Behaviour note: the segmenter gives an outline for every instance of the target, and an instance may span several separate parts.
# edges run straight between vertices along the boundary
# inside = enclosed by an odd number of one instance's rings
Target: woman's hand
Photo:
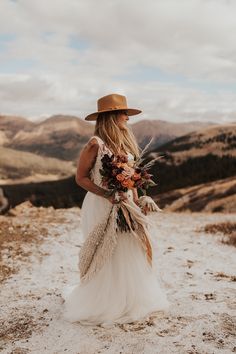
[[[138,204],[142,212],[146,215],[150,212],[157,212],[162,211],[150,196],[141,196],[138,201],[140,203]]]
[[[107,199],[113,204],[117,204],[121,201],[127,200],[127,195],[124,193],[126,192],[118,191],[117,192],[112,194],[112,195],[107,198],[105,199]],[[120,196],[119,197],[118,199],[120,200],[118,202],[116,199],[116,195]]]

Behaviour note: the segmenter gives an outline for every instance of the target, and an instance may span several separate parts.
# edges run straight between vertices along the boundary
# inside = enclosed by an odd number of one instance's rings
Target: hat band
[[[99,111],[106,110],[112,110],[123,109],[127,109],[127,107],[121,106],[106,107],[108,106],[104,107],[99,107]]]

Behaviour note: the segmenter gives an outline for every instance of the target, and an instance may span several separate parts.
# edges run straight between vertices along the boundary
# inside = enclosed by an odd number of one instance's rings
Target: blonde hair
[[[120,129],[117,123],[117,120],[119,111],[114,112],[107,112],[99,113],[97,118],[95,127],[94,134],[100,137],[115,155],[121,153],[121,150],[132,153],[136,160],[140,155],[140,151],[139,153],[140,148],[132,131],[128,125],[126,129]]]

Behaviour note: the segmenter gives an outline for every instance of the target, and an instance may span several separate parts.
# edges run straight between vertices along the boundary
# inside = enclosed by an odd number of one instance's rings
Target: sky
[[[0,0],[0,114],[18,115],[34,120],[57,114],[74,115],[83,118],[88,114],[97,111],[97,99],[111,93],[126,95],[129,107],[141,109],[142,113],[131,118],[132,122],[145,119],[160,119],[172,122],[211,121],[223,123],[236,121],[236,1],[231,0],[41,0]]]

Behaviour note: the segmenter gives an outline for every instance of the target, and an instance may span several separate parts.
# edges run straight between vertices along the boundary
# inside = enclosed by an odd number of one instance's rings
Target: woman
[[[107,235],[107,243],[116,237],[116,245],[109,258],[104,260],[99,270],[85,282],[80,282],[71,289],[69,293],[64,294],[65,302],[65,318],[73,322],[78,321],[82,324],[108,326],[118,323],[128,323],[145,319],[156,311],[168,309],[168,302],[164,293],[160,286],[140,244],[131,232],[127,232],[111,231]],[[81,227],[84,241],[88,241],[88,237],[96,228],[104,217],[109,214],[113,204],[129,200],[135,206],[137,213],[146,214],[149,209],[138,209],[138,195],[137,190],[133,188],[124,193],[120,193],[119,198],[102,187],[100,170],[102,166],[101,159],[104,153],[113,154],[123,154],[127,156],[129,161],[139,158],[139,148],[132,132],[127,125],[130,116],[141,113],[141,110],[128,108],[125,96],[113,94],[102,97],[97,101],[98,111],[89,115],[84,120],[96,120],[94,135],[83,148],[79,157],[76,179],[76,183],[88,191],[83,202],[81,212]],[[97,244],[88,243],[92,248]]]

